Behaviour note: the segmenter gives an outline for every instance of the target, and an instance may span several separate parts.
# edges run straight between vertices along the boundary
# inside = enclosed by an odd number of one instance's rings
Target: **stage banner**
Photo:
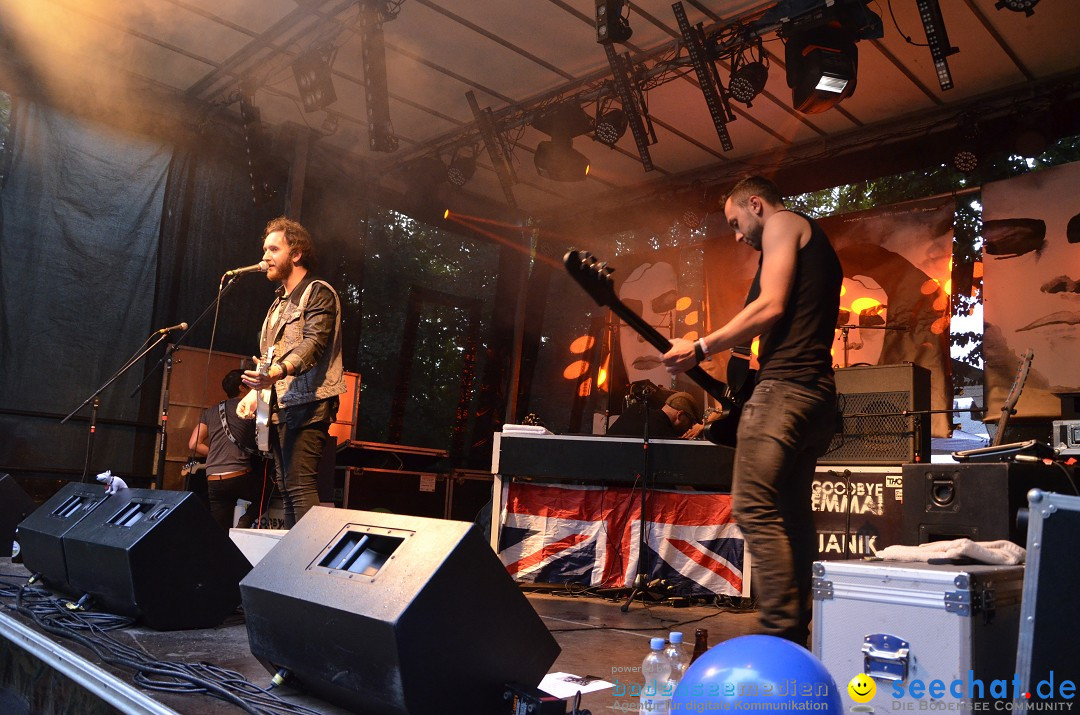
[[[982,190],[984,254],[984,382],[988,421],[997,420],[1016,373],[1021,356],[1030,348],[1034,355],[1026,383],[1016,407],[1018,417],[1059,417],[1062,403],[1054,393],[1080,392],[1080,373],[1074,365],[1080,342],[1080,284],[1080,202],[1075,188],[1080,184],[1080,161],[985,185]]]
[[[950,351],[950,302],[948,293],[955,207],[952,197],[904,203],[819,219],[841,261],[845,275],[833,352],[835,366],[880,365],[913,362],[931,371],[931,408],[947,409],[952,407],[952,385]],[[716,239],[706,243],[705,262],[709,331],[722,325],[742,307],[761,254],[735,242],[730,230],[723,230]],[[932,415],[932,435],[948,437],[951,421],[946,413]]]
[[[569,486],[514,482],[504,493],[499,556],[513,578],[522,582],[573,583],[596,588],[632,587],[638,568],[639,548],[640,492],[634,489],[593,486]],[[744,595],[744,541],[731,515],[730,494],[657,490],[648,494],[646,532],[649,579],[666,579],[674,594],[690,596]]]

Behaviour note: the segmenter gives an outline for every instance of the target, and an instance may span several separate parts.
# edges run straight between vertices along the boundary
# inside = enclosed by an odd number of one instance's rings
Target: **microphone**
[[[269,266],[265,261],[261,261],[257,264],[251,265],[231,270],[225,272],[224,277],[233,277],[254,272],[260,272],[264,273],[268,271]]]
[[[187,322],[180,322],[182,323],[169,327],[163,328],[157,331],[158,334],[166,334],[175,331],[182,331],[187,330],[189,326]]]

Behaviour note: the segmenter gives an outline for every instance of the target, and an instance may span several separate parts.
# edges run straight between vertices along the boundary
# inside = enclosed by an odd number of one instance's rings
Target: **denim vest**
[[[303,340],[303,332],[305,324],[304,312],[310,295],[314,286],[319,283],[329,289],[334,296],[335,306],[335,324],[331,339],[314,367],[298,375],[287,375],[273,385],[278,407],[284,408],[330,398],[347,391],[343,375],[340,309],[340,300],[336,292],[329,284],[321,280],[312,280],[305,289],[297,305],[288,300],[282,301],[281,311],[275,336],[268,336],[270,313],[265,317],[262,328],[262,348],[265,356],[269,338],[273,337],[274,353],[278,358],[286,355]]]

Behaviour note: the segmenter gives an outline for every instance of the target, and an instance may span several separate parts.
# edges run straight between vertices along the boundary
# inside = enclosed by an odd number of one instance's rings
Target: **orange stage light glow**
[[[692,341],[696,341],[700,337],[698,331],[690,331],[682,336],[684,340]]]
[[[881,312],[884,307],[879,300],[869,297],[862,297],[856,299],[851,306],[851,312],[858,314],[875,315]]]
[[[675,307],[677,311],[684,311],[688,309],[693,302],[691,298],[687,296],[683,296],[678,299],[676,303]]]
[[[567,365],[563,372],[563,377],[568,380],[576,380],[580,379],[589,372],[590,366],[590,362],[583,360],[576,360]]]
[[[455,213],[448,216],[449,220],[468,226],[472,230],[529,257],[534,257],[538,260],[558,269],[562,268],[561,262],[555,259],[539,253],[534,253],[520,243],[474,225],[471,221],[466,221],[464,216]],[[498,222],[490,221],[491,224],[510,226]],[[516,230],[521,230],[520,227],[513,226]]]
[[[571,354],[578,355],[582,355],[593,347],[595,343],[595,339],[592,336],[584,335],[573,340],[569,349]]]
[[[684,316],[684,324],[688,325],[688,326],[697,324],[699,320],[699,315],[698,311],[691,311]]]
[[[578,394],[582,397],[588,397],[591,393],[591,386],[592,380],[590,378],[583,381],[579,386],[579,390]]]

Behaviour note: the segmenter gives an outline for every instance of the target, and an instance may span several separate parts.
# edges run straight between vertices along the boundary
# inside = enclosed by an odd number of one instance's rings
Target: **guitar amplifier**
[[[904,414],[930,410],[930,370],[912,363],[902,364],[855,367],[837,369],[835,375],[840,415],[837,431],[826,454],[817,461],[821,465],[897,465],[913,462],[928,462],[930,453],[930,414]]]

